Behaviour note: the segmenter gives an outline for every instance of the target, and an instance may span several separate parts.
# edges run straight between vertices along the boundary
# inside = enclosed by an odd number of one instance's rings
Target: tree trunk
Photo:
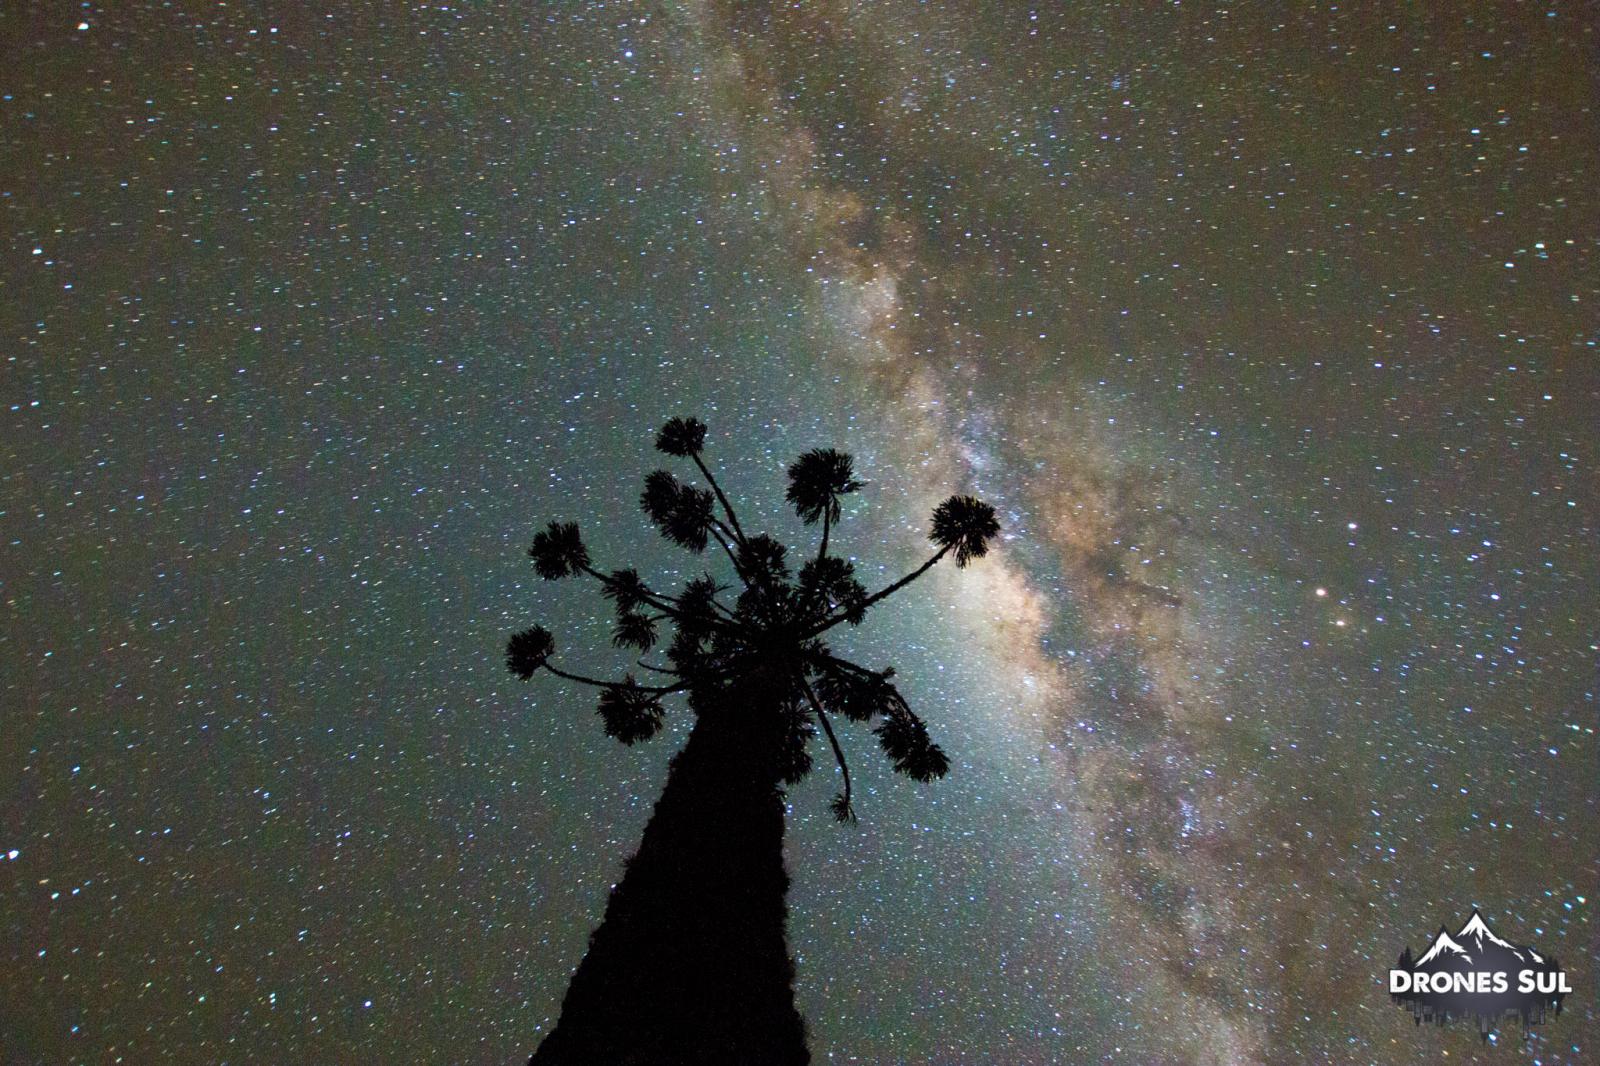
[[[793,1002],[793,966],[785,939],[787,876],[783,865],[784,799],[769,758],[771,715],[758,703],[702,711],[683,749],[671,761],[666,785],[621,882],[612,891],[605,914],[566,993],[559,1022],[533,1055],[529,1066],[567,1066],[749,1063],[764,1066],[802,1066],[809,1061],[803,1023]]]

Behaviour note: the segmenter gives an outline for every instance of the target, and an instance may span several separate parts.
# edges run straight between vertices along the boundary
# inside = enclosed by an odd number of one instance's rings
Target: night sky
[[[999,551],[962,572],[943,565],[837,643],[860,662],[895,665],[954,768],[932,786],[893,775],[861,728],[848,729],[860,825],[833,823],[829,761],[790,794],[791,945],[818,1063],[1594,1063],[1600,1041],[1594,912],[1600,877],[1595,665],[1600,626],[1596,32],[1583,5],[885,3],[203,5],[10,3],[0,20],[0,1058],[7,1062],[514,1062],[541,1039],[690,722],[681,705],[653,743],[625,749],[602,735],[589,693],[504,672],[505,636],[542,621],[591,673],[622,671],[595,589],[539,582],[524,549],[547,519],[579,519],[597,562],[676,581],[696,564],[652,534],[635,501],[665,418],[695,413],[749,525],[809,539],[783,505],[783,467],[811,446],[851,450],[866,481],[835,536],[873,589],[922,561],[931,506],[957,490],[993,501],[1006,528]],[[1559,956],[1577,990],[1559,1019],[1483,1046],[1471,1025],[1419,1030],[1386,997],[1384,970],[1477,905],[1503,936]]]

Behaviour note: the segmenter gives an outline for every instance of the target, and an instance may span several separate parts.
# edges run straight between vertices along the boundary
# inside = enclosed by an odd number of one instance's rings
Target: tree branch
[[[713,519],[714,525],[709,531],[713,537],[719,544],[727,555],[736,573],[748,588],[752,584],[739,563],[737,555],[719,530],[728,529],[721,522]]]
[[[681,614],[676,610],[676,598],[652,591],[644,586],[643,597],[644,601],[654,607],[664,612],[666,616],[676,620],[681,620]],[[612,577],[599,571],[589,564],[585,564],[582,569],[604,585],[609,587],[614,584]]]
[[[686,620],[679,607],[680,602],[678,598],[646,588],[644,596],[645,602],[663,612],[663,617],[680,624]],[[583,570],[607,587],[613,584],[611,577],[588,565],[584,565]],[[713,606],[722,610],[730,621],[734,617],[731,611],[713,599]],[[720,618],[711,618],[710,623],[719,628],[727,628]]]
[[[851,806],[852,790],[850,771],[839,743],[825,711],[802,672],[797,675],[802,689],[813,708],[828,738],[843,776],[844,788],[843,792],[844,808],[850,815],[850,819],[854,821],[854,814]]]
[[[916,570],[867,598],[859,608],[863,612],[921,576],[948,553],[949,547],[942,548]],[[846,620],[846,614],[837,614],[826,619],[820,624],[805,633],[802,639],[808,639]]]
[[[624,682],[605,681],[565,671],[546,661],[542,667],[557,676],[575,682],[598,688],[621,689],[630,689],[661,695],[682,691],[688,687],[688,682],[682,682],[669,686],[650,686],[630,685]]]
[[[745,539],[731,504],[726,497],[707,466],[697,452],[691,454],[693,460],[707,480],[728,517],[736,542],[742,545]]]
[[[850,661],[838,657],[828,653],[825,657],[830,663],[861,675],[866,675],[881,679],[886,678],[886,673],[881,671],[875,671]]]

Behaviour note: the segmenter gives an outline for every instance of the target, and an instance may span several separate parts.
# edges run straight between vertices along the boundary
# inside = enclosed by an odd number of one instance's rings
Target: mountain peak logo
[[[1506,1017],[1519,1016],[1524,1026],[1543,1022],[1547,1011],[1559,1016],[1564,997],[1571,992],[1566,974],[1555,959],[1525,945],[1516,945],[1497,936],[1476,908],[1468,920],[1454,935],[1442,924],[1420,958],[1413,958],[1409,945],[1400,955],[1396,968],[1388,971],[1391,1000],[1412,1012],[1416,1025],[1428,1020],[1440,1026],[1455,1018],[1473,1017],[1484,1040]]]

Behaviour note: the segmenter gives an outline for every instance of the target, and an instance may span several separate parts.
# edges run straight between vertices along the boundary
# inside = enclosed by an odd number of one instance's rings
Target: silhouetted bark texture
[[[558,1023],[531,1058],[531,1066],[643,1066],[647,1064],[728,1063],[793,1066],[809,1063],[803,1024],[793,999],[794,967],[785,941],[787,875],[783,865],[784,799],[770,753],[778,739],[763,732],[774,716],[762,708],[724,699],[721,706],[702,710],[683,750],[671,761],[667,783],[621,882],[612,891],[604,918],[568,988]]]

